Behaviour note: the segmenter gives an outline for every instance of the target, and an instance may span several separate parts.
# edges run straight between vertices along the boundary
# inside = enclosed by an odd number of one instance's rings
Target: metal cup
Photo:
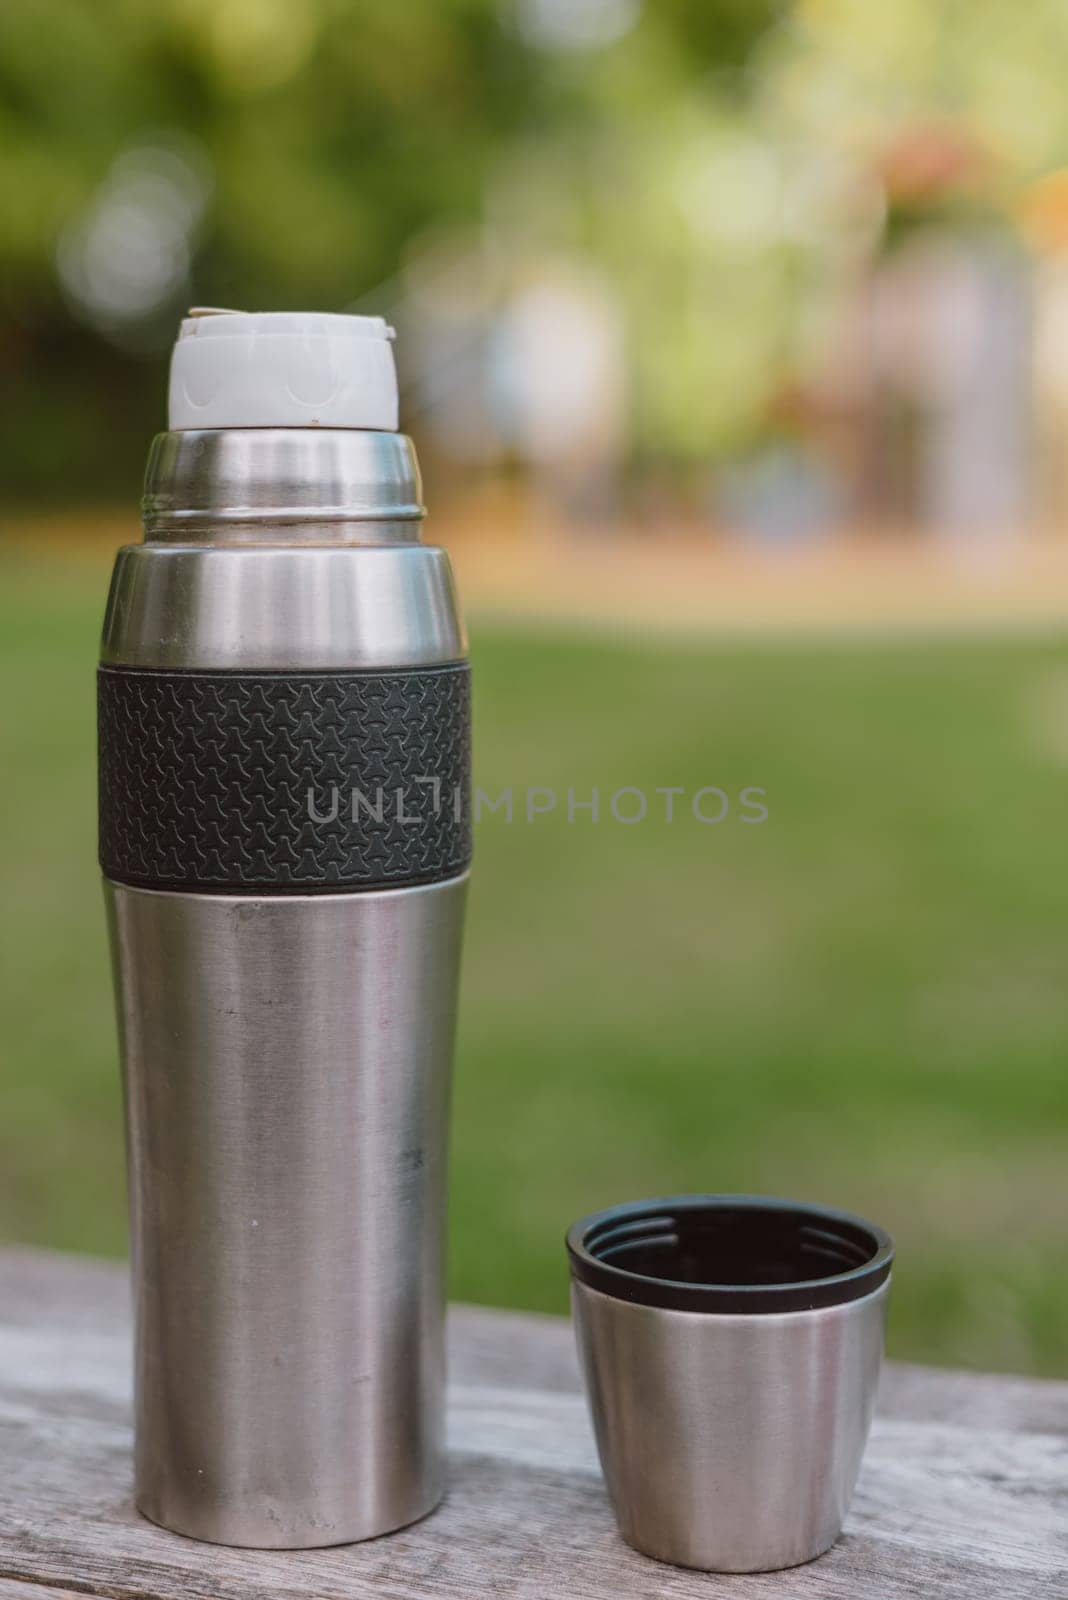
[[[837,1210],[765,1196],[680,1196],[616,1206],[576,1222],[567,1235],[575,1326],[602,1468],[621,1534],[627,1542],[650,1557],[687,1567],[726,1572],[770,1571],[805,1563],[827,1550],[841,1532],[869,1430],[881,1360],[893,1245],[880,1227]]]

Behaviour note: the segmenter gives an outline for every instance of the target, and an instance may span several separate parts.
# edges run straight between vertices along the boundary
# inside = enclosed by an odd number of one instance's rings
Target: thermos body
[[[408,440],[376,430],[259,427],[163,433],[154,444],[146,481],[145,542],[119,552],[105,622],[99,690],[101,851],[111,927],[125,1093],[135,1310],[136,1502],[149,1518],[181,1533],[222,1543],[283,1549],[370,1538],[424,1516],[442,1494],[443,1266],[447,1131],[452,1044],[470,840],[468,675],[465,642],[445,553],[420,542],[419,476]]]

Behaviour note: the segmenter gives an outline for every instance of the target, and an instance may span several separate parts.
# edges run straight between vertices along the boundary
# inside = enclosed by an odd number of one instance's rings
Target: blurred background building
[[[404,425],[417,437],[436,537],[452,549],[474,625],[478,782],[486,789],[759,785],[768,791],[766,827],[570,826],[559,812],[533,827],[480,827],[461,1022],[453,1195],[453,1291],[471,1298],[564,1309],[561,1233],[569,1218],[627,1196],[689,1188],[789,1191],[879,1216],[902,1245],[892,1349],[918,1358],[1063,1372],[1068,1338],[1065,1202],[1068,1011],[1068,113],[1065,0],[27,0],[0,4],[0,660],[5,777],[0,802],[0,1233],[40,1243],[119,1252],[125,1235],[116,1057],[94,851],[92,669],[111,551],[132,536],[147,440],[163,423],[167,349],[188,305],[375,311],[397,325]]]

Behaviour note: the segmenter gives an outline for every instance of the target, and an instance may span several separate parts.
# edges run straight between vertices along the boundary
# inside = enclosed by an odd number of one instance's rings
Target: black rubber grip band
[[[471,857],[469,670],[465,664],[439,668],[342,674],[200,673],[101,667],[98,675],[100,864],[108,878],[147,887],[227,891],[324,891],[433,882],[463,872]]]

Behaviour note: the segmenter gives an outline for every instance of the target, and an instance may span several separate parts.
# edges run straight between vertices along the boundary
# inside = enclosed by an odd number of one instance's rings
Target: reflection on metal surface
[[[888,1284],[861,1300],[817,1310],[765,1315],[703,1314],[628,1303],[573,1281],[572,1304],[586,1384],[604,1474],[622,1535],[637,1550],[677,1565],[727,1572],[772,1570],[804,1563],[828,1549],[838,1535],[853,1492],[871,1421],[883,1346]]]
[[[466,877],[423,888],[346,895],[250,897],[152,892],[108,883],[126,1087],[133,1266],[137,1316],[137,1502],[150,1519],[195,1538],[262,1547],[320,1545],[364,1538],[410,1522],[430,1510],[441,1494],[442,1323],[446,1140],[453,1029]]]

